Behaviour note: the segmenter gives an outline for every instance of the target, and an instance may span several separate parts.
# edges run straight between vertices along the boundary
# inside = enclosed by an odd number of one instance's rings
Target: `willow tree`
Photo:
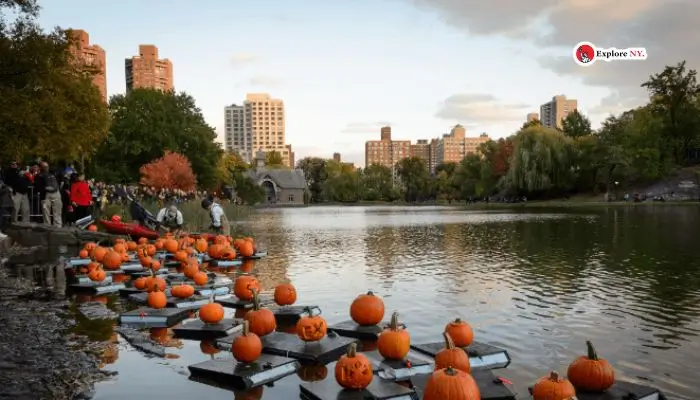
[[[531,126],[520,131],[513,139],[514,148],[510,166],[505,181],[506,187],[518,193],[534,195],[545,195],[549,193],[562,192],[570,190],[575,180],[575,152],[572,140],[557,130],[541,126]]]

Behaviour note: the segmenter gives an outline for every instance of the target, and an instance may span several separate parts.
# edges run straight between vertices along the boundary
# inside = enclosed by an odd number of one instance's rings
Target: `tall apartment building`
[[[284,104],[282,100],[272,98],[269,94],[259,93],[255,94],[247,94],[246,99],[242,105],[232,105],[225,107],[225,146],[226,150],[237,152],[247,163],[253,162],[256,151],[261,150],[267,153],[274,151],[280,153],[284,164],[289,167],[294,167],[294,154],[290,145],[285,144],[285,119]]]
[[[286,146],[288,153],[289,160],[289,164],[288,164],[290,168],[295,168],[295,154],[293,150],[292,151],[292,146],[291,144],[287,144]]]
[[[334,152],[332,157],[333,161],[338,162],[336,163],[341,163],[341,154],[337,152]]]
[[[139,45],[139,55],[125,60],[125,71],[127,92],[140,88],[147,88],[158,89],[164,91],[170,91],[174,90],[173,81],[173,66],[170,60],[166,59],[159,59],[158,48],[154,45]]]
[[[365,167],[374,164],[382,165],[395,171],[396,164],[402,159],[410,157],[411,153],[411,144],[410,140],[392,140],[391,133],[391,127],[382,127],[380,131],[380,140],[367,141],[365,144]]]
[[[422,159],[426,164],[428,171],[430,171],[431,157],[431,144],[428,140],[424,139],[420,139],[416,141],[416,143],[411,145],[411,151],[410,156]]]
[[[539,114],[537,113],[528,113],[527,115],[526,122],[531,122],[537,120],[539,120]]]
[[[562,129],[562,120],[571,112],[577,109],[577,100],[573,99],[568,99],[563,95],[553,96],[552,100],[541,105],[540,110],[540,120],[543,125],[552,128]]]
[[[490,139],[488,135],[484,133],[476,137],[467,137],[465,128],[459,124],[452,128],[450,133],[445,135],[437,140],[435,147],[435,165],[451,162],[458,163],[468,154],[475,153],[480,145],[489,141]]]
[[[78,62],[82,63],[84,68],[89,69],[93,76],[93,83],[98,89],[105,102],[107,101],[106,76],[106,54],[104,49],[97,45],[90,43],[89,35],[86,31],[78,29],[72,29],[67,31],[72,42],[69,50]]]

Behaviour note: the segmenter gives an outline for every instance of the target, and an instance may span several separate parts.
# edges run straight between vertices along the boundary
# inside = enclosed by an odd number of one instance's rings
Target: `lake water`
[[[620,378],[658,386],[667,393],[697,399],[700,360],[700,207],[654,207],[562,210],[476,211],[437,207],[319,207],[260,211],[244,224],[269,251],[269,257],[258,261],[254,272],[267,290],[282,282],[292,282],[299,291],[299,304],[319,304],[329,324],[348,319],[348,306],[355,296],[370,289],[384,297],[388,313],[398,309],[415,343],[437,341],[446,322],[459,316],[475,327],[476,340],[507,348],[513,361],[509,368],[494,371],[514,382],[514,389],[525,398],[529,384],[552,369],[563,373],[575,356],[585,353],[585,340],[592,340],[600,354],[612,362]],[[212,354],[211,347],[195,341],[170,340],[171,359],[147,358],[110,333],[112,327],[100,327],[101,339],[113,338],[115,354],[106,355],[106,369],[119,372],[115,379],[97,384],[96,399],[159,398],[253,399],[298,399],[298,377],[294,375],[263,389],[264,393],[237,394],[188,380],[187,366],[207,359],[231,357],[228,352]]]

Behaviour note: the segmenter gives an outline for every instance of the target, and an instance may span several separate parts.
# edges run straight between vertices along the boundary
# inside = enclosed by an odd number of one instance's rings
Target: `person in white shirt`
[[[209,229],[214,231],[215,233],[223,235],[230,235],[230,225],[229,221],[224,212],[223,208],[216,202],[206,197],[201,203],[202,208],[209,211],[211,222]]]
[[[157,214],[156,219],[159,228],[175,234],[180,233],[183,227],[184,223],[184,219],[183,215],[179,209],[175,205],[171,205],[161,209]]]

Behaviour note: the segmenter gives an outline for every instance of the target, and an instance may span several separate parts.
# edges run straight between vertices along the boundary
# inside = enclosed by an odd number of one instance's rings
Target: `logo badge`
[[[607,62],[619,60],[647,60],[647,53],[645,48],[637,47],[620,49],[614,48],[600,48],[589,42],[584,41],[574,45],[572,54],[574,62],[580,66],[592,66],[596,61],[601,60]]]

